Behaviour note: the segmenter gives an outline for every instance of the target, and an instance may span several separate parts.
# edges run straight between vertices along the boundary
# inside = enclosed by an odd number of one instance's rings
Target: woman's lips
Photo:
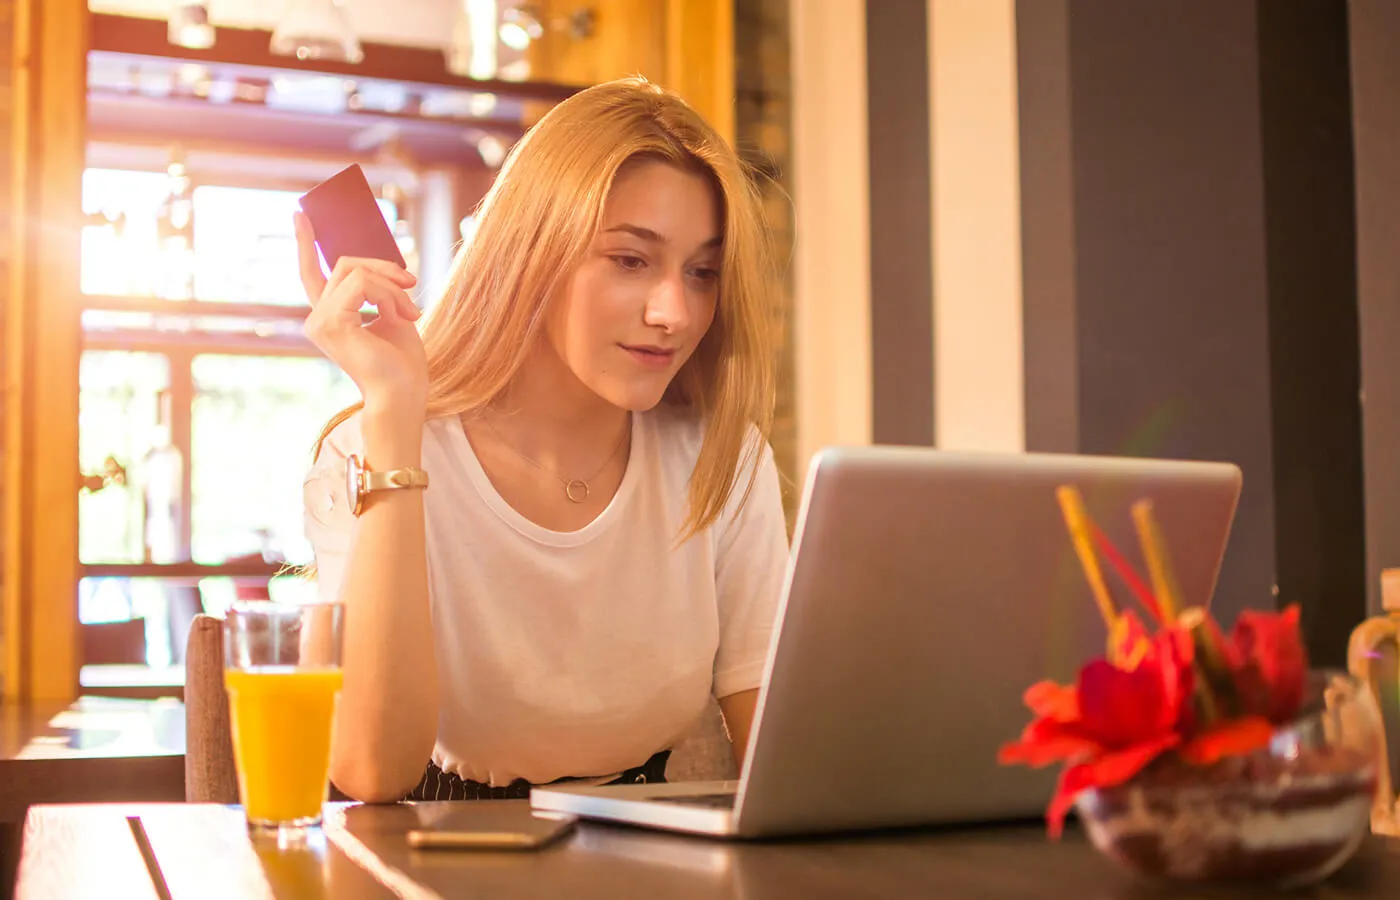
[[[645,367],[653,369],[664,369],[670,367],[676,355],[676,350],[672,348],[665,348],[652,345],[620,345],[632,358]]]

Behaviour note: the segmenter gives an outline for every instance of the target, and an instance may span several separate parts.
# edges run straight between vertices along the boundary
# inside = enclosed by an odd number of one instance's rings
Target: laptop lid
[[[1083,660],[1104,653],[1107,635],[1067,535],[1054,490],[1063,483],[1078,485],[1090,513],[1139,572],[1145,572],[1128,509],[1137,498],[1152,498],[1186,604],[1206,604],[1212,595],[1241,489],[1241,471],[1231,464],[1040,454],[959,454],[924,448],[877,446],[828,449],[816,455],[805,484],[792,558],[740,789],[737,831],[749,835],[1038,817],[1052,793],[1056,771],[998,766],[997,748],[1016,737],[1029,718],[1020,698],[1027,687],[1045,677],[1071,682]],[[1110,574],[1110,586],[1122,606],[1129,596]]]

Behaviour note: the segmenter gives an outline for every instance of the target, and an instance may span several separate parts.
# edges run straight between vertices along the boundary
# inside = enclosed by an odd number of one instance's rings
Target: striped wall
[[[1345,0],[1298,3],[1123,0],[792,0],[798,472],[816,448],[831,443],[909,443],[961,450],[1048,451],[1233,460],[1244,468],[1246,485],[1215,603],[1227,621],[1241,608],[1300,602],[1316,658],[1339,663],[1349,628],[1363,616],[1377,565],[1400,565],[1400,545],[1372,541],[1363,563],[1362,433],[1370,467],[1400,472],[1400,448],[1361,417],[1348,55]],[[1393,316],[1366,300],[1363,278],[1362,321],[1393,323]],[[1370,496],[1372,523],[1389,519]],[[1368,470],[1368,485],[1393,482]]]
[[[866,52],[866,13],[864,0],[792,0],[790,11],[790,49],[792,69],[792,180],[795,211],[794,290],[793,326],[797,401],[797,476],[800,480],[812,453],[824,445],[869,443],[872,436],[871,244],[870,189],[866,174],[868,166]]]
[[[1025,446],[1021,327],[1015,8],[1013,0],[909,0],[795,2],[792,11],[794,193],[799,235],[795,266],[799,469],[817,448],[826,444],[871,441],[982,450],[1022,450]]]

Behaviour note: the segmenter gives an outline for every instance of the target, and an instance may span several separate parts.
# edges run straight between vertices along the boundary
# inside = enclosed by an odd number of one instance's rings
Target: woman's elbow
[[[346,761],[331,766],[330,780],[341,793],[355,801],[372,804],[397,802],[405,798],[417,785],[423,772],[402,766],[392,769],[367,764],[363,761]]]

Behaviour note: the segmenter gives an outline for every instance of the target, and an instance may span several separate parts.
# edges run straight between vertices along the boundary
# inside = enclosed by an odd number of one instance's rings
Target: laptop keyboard
[[[737,796],[733,793],[715,793],[713,794],[683,795],[656,799],[662,802],[721,809],[733,809]]]

